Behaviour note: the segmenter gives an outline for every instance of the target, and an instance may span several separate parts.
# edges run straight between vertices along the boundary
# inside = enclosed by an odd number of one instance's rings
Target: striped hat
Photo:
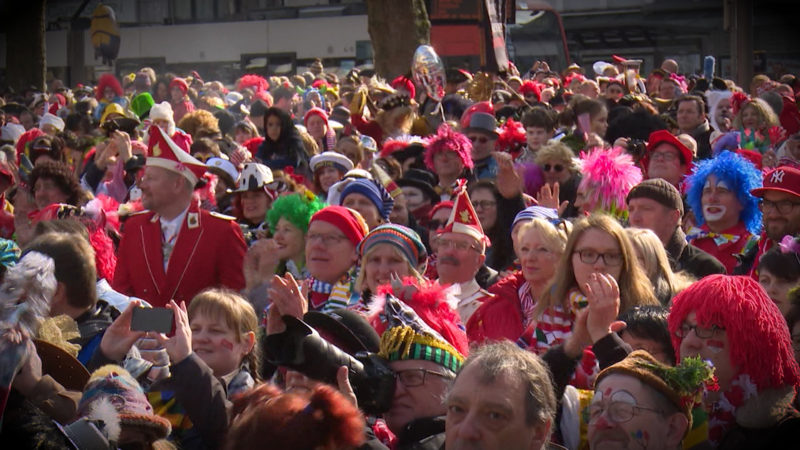
[[[424,264],[427,259],[427,253],[425,247],[417,233],[411,229],[401,225],[389,223],[377,227],[370,232],[359,245],[358,249],[359,255],[362,260],[369,251],[377,244],[387,243],[392,245],[399,249],[411,266],[417,268]]]
[[[390,285],[381,286],[373,300],[378,307],[382,301],[384,306],[370,309],[379,310],[378,315],[373,315],[370,319],[376,330],[382,331],[381,335],[379,355],[391,361],[406,360],[422,360],[434,362],[454,372],[458,371],[469,351],[469,344],[458,314],[450,304],[448,291],[436,282],[419,281],[409,277],[401,281],[397,280]]]

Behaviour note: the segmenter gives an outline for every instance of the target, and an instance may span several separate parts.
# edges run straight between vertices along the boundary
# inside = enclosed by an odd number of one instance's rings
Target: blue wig
[[[688,186],[687,195],[687,202],[694,214],[698,225],[702,225],[706,222],[703,216],[701,200],[704,186],[709,175],[714,175],[719,180],[723,180],[736,195],[743,209],[740,215],[740,219],[750,233],[758,234],[761,228],[761,220],[762,216],[759,206],[759,200],[750,194],[751,190],[762,186],[762,174],[753,164],[743,157],[728,151],[723,151],[716,157],[699,162],[694,165],[693,174],[687,178],[686,182]]]

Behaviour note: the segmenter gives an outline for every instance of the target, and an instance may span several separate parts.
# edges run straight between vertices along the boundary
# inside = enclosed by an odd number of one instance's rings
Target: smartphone
[[[148,332],[152,331],[167,334],[172,334],[174,326],[174,314],[172,310],[168,308],[157,307],[153,308],[137,307],[133,311],[131,322],[131,330]]]

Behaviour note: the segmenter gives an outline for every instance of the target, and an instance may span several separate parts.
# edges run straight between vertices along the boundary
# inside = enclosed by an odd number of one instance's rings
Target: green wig
[[[274,233],[277,223],[283,217],[305,234],[307,232],[311,216],[325,206],[311,191],[306,190],[304,193],[296,193],[278,197],[273,203],[271,208],[267,214],[267,220],[269,224],[271,232]]]

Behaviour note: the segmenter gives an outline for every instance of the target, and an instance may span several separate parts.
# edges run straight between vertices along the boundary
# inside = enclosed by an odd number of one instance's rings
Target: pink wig
[[[456,152],[466,169],[472,169],[474,166],[471,155],[472,149],[472,143],[465,135],[454,130],[448,124],[442,124],[438,129],[436,134],[430,138],[427,149],[425,153],[425,164],[431,170],[435,170],[433,162],[434,156],[441,151],[449,151]]]
[[[585,193],[586,202],[588,206],[584,210],[591,211],[598,209],[608,212],[620,218],[627,217],[627,209],[626,198],[630,190],[642,181],[642,172],[634,163],[631,157],[621,148],[617,147],[608,150],[596,149],[587,153],[581,151],[582,168],[583,178],[579,186]]]
[[[790,335],[786,322],[777,307],[758,283],[749,277],[742,276],[710,275],[694,283],[675,297],[668,318],[668,327],[678,359],[681,339],[675,334],[690,313],[695,312],[698,326],[709,328],[713,325],[726,329],[731,362],[740,369],[740,374],[747,374],[760,390],[788,386],[797,386],[800,376],[793,352]]]

